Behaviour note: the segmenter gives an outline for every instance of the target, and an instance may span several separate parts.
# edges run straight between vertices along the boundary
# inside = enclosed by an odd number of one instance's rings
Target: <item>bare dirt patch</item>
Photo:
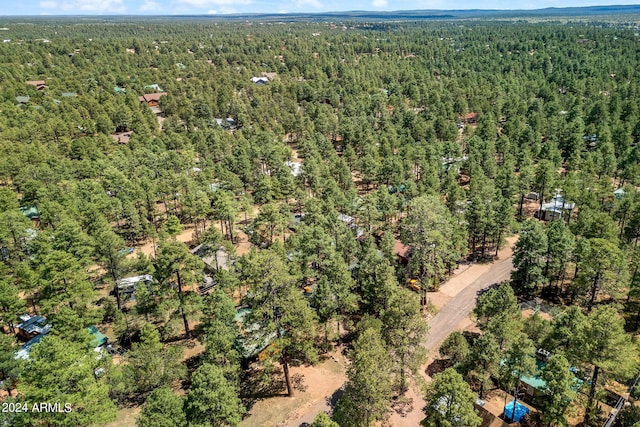
[[[308,415],[312,421],[318,412],[325,410],[327,400],[346,382],[346,371],[343,357],[339,351],[334,351],[322,362],[315,366],[291,367],[291,374],[303,376],[303,385],[304,391],[296,391],[293,397],[281,396],[267,398],[256,403],[251,409],[249,414],[239,426],[243,427],[254,427],[293,426],[298,427],[300,423],[305,421]]]

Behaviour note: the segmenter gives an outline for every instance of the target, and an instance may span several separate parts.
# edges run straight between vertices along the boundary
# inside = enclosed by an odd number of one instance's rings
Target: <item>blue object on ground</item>
[[[512,400],[504,406],[504,412],[505,418],[510,422],[519,422],[526,414],[530,413],[529,408],[519,403]],[[514,402],[515,404],[515,415],[514,412]]]

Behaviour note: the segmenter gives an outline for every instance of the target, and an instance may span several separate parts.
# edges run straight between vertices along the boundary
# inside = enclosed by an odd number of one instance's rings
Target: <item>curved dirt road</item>
[[[476,304],[477,296],[479,292],[503,281],[508,280],[513,269],[512,257],[510,256],[491,265],[490,269],[485,272],[454,296],[450,301],[445,304],[429,323],[429,331],[424,345],[431,356],[445,338],[471,313]]]

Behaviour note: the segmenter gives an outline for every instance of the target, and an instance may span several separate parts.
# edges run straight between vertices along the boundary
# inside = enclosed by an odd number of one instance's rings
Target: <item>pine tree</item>
[[[148,393],[158,387],[171,384],[175,380],[185,376],[185,367],[179,363],[182,357],[183,349],[178,346],[170,346],[166,347],[161,343],[159,333],[152,324],[145,324],[140,333],[140,342],[135,344],[132,349],[126,355],[125,376],[130,382],[130,386],[133,391],[142,394]]]
[[[449,358],[449,366],[454,367],[465,362],[469,356],[470,352],[469,344],[463,334],[458,331],[454,331],[444,340],[439,349],[440,355]]]
[[[109,386],[101,379],[96,377],[95,371],[102,365],[102,361],[96,359],[94,350],[81,343],[72,342],[50,334],[31,349],[28,361],[19,378],[18,391],[25,402],[63,402],[62,405],[69,403],[71,407],[69,412],[65,412],[64,407],[57,411],[48,412],[30,411],[25,415],[25,420],[19,425],[34,426],[46,425],[67,426],[85,426],[106,423],[115,420],[117,409],[109,397]]]
[[[294,394],[289,372],[289,365],[294,359],[314,363],[317,357],[317,352],[313,345],[316,334],[317,319],[308,302],[303,296],[296,277],[290,274],[281,254],[271,250],[257,252],[253,252],[241,259],[240,278],[250,284],[250,292],[245,301],[253,310],[246,316],[245,323],[258,325],[258,327],[250,331],[247,340],[255,345],[260,345],[274,336],[269,353],[270,358],[278,360],[284,371],[288,395]]]
[[[567,426],[568,423],[564,414],[575,396],[575,392],[571,389],[575,386],[576,379],[574,375],[570,370],[570,365],[566,358],[561,354],[554,354],[543,369],[540,375],[545,382],[547,392],[550,396],[545,401],[542,416],[543,421],[551,425],[556,425]]]
[[[152,391],[147,398],[136,421],[136,427],[187,427],[187,420],[183,408],[183,398],[176,395],[169,387],[159,387]]]
[[[334,410],[334,418],[341,427],[365,427],[385,418],[390,408],[393,391],[392,365],[389,359],[389,351],[385,345],[382,335],[382,324],[378,319],[366,318],[359,323],[359,335],[355,342],[351,358],[352,362],[347,371],[348,381],[343,395],[339,400]]]
[[[512,279],[518,290],[526,295],[530,295],[540,285],[545,282],[544,272],[545,260],[548,245],[546,235],[540,222],[530,219],[524,223],[518,240],[516,243],[513,256],[513,262],[515,270],[512,273]]]
[[[634,355],[636,351],[635,347],[631,342],[630,337],[625,333],[623,320],[619,316],[614,308],[609,306],[601,306],[592,310],[587,317],[579,330],[575,331],[579,345],[579,350],[576,355],[583,362],[593,366],[585,417],[584,421],[585,425],[589,425],[594,412],[596,401],[596,391],[601,370],[619,377],[628,378],[634,373],[637,366]]]
[[[237,426],[242,419],[245,409],[237,394],[236,388],[228,382],[221,367],[208,363],[204,363],[194,372],[190,389],[185,401],[185,411],[190,424],[208,426]]]
[[[416,294],[408,289],[401,288],[396,291],[389,300],[386,308],[382,314],[382,321],[385,326],[383,336],[391,353],[391,360],[393,364],[393,370],[398,376],[398,390],[402,395],[407,389],[406,380],[407,374],[417,374],[418,369],[424,362],[426,358],[426,353],[422,343],[426,337],[428,326],[421,313],[420,303]]]
[[[424,411],[427,417],[422,423],[423,426],[434,427],[452,427],[456,426],[473,427],[479,426],[482,420],[476,413],[474,407],[474,403],[477,398],[461,375],[452,368],[447,368],[444,371],[433,376],[431,383],[429,383],[425,396],[426,405]]]

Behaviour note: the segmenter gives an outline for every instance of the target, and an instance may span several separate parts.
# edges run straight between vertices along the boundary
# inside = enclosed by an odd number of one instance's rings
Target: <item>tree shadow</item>
[[[239,395],[248,411],[259,400],[271,397],[286,396],[286,386],[282,369],[274,367],[268,367],[264,368],[252,366],[243,371]],[[301,383],[301,379],[298,379],[295,374],[293,379],[295,388],[296,383]]]
[[[447,368],[448,364],[448,360],[444,359],[437,359],[433,361],[433,362],[429,364],[425,370],[425,372],[428,376],[432,377],[434,375],[444,371]]]
[[[344,393],[344,389],[341,387],[333,392],[331,396],[326,399],[326,400],[328,404],[331,408],[334,408],[338,401],[342,396]]]
[[[403,395],[399,395],[394,401],[392,405],[392,409],[398,414],[405,418],[408,413],[412,412],[414,407],[412,398]]]

